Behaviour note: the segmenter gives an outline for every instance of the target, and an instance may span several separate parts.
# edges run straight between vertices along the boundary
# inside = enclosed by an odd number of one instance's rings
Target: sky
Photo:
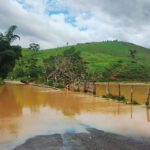
[[[147,47],[150,47],[150,41],[149,43],[150,35],[150,0],[0,0],[0,32],[5,32],[9,26],[14,25],[18,26],[16,33],[21,36],[21,41],[17,40],[14,44],[18,44],[24,47],[29,47],[29,44],[34,42],[40,44],[41,49],[53,48],[63,46],[68,42],[70,46],[78,43],[93,42],[111,40],[127,41],[130,42]]]

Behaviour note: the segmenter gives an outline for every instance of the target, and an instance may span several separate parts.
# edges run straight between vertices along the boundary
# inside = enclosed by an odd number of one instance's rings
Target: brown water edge
[[[142,106],[123,105],[125,104],[112,101],[108,101],[104,99],[95,97],[94,96],[82,93],[78,93],[62,91],[58,91],[50,89],[45,88],[41,88],[29,85],[23,85],[7,84],[0,87],[0,150],[8,150],[17,144],[25,139],[29,138],[36,135],[40,135],[57,133],[72,132],[86,132],[85,129],[87,126],[110,132],[131,136],[137,136],[150,137],[150,114],[149,109]]]

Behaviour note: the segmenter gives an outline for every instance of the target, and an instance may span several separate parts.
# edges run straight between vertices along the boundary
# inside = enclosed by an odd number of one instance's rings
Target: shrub
[[[1,77],[0,78],[0,85],[4,84],[3,83],[3,81]]]
[[[141,105],[139,103],[134,100],[133,99],[132,104],[137,105]]]
[[[107,95],[103,95],[102,97],[108,99],[108,98],[120,101],[124,103],[127,103],[125,97],[123,96],[119,96],[111,94]]]
[[[57,83],[55,87],[58,88],[64,88],[64,85],[61,83]]]
[[[46,83],[46,85],[51,86],[53,86],[53,82],[54,81],[50,80]]]
[[[12,80],[16,79],[17,77],[16,73],[14,72],[9,72],[7,76],[7,79]]]

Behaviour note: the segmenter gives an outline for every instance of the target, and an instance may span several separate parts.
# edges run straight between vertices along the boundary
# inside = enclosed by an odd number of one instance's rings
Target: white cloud
[[[117,0],[112,2],[111,0],[79,0],[81,1],[73,0],[10,0],[0,0],[0,32],[4,32],[10,25],[14,24],[19,27],[17,32],[21,37],[21,41],[16,42],[24,47],[28,47],[29,43],[34,42],[41,44],[41,48],[49,48],[53,47],[62,46],[68,42],[71,44],[93,41],[97,41],[114,39],[130,41],[145,46],[149,46],[150,30],[149,26],[150,24],[150,17],[149,13],[150,7],[150,2],[147,0],[140,1],[142,0],[125,1]],[[72,24],[65,21],[67,17],[74,17],[76,21]],[[51,12],[50,17],[48,14]],[[84,29],[86,30],[79,30]]]

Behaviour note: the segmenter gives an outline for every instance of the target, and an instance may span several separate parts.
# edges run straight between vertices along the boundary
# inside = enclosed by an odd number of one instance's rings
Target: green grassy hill
[[[145,48],[131,43],[114,41],[110,41],[106,42],[99,42],[80,44],[74,45],[74,46],[76,50],[81,52],[81,55],[83,58],[87,63],[87,71],[92,73],[94,72],[98,73],[103,74],[108,78],[134,79],[135,78],[137,79],[150,78],[150,49]],[[40,50],[38,53],[38,65],[40,65],[41,64],[43,59],[47,58],[50,56],[59,54],[66,50],[70,48],[69,45],[68,47],[54,48],[56,49]],[[136,56],[136,61],[133,62],[130,56],[130,54],[129,50],[135,50],[137,51]],[[26,49],[23,49],[23,56],[31,54],[30,50]]]

